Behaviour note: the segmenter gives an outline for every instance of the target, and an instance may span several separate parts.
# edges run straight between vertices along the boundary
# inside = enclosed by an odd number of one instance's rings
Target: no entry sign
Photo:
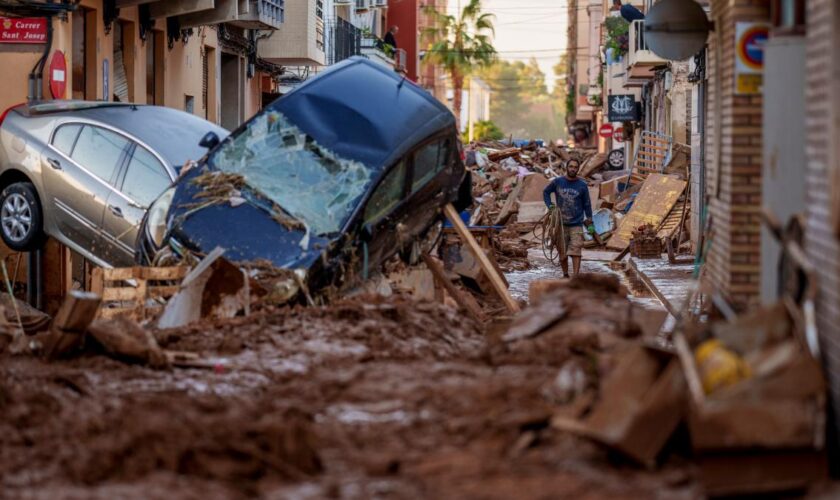
[[[51,59],[49,67],[49,83],[51,94],[54,99],[62,99],[65,97],[67,76],[67,72],[66,59],[64,54],[61,50],[56,50]]]
[[[46,18],[16,18],[0,17],[0,43],[31,44],[42,44],[47,42],[47,22]]]
[[[608,123],[607,123],[600,125],[599,131],[599,135],[604,138],[608,138],[612,136],[614,131],[613,128],[612,124]]]

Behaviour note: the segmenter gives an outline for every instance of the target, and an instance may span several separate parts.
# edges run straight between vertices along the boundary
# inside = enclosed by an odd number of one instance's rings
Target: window
[[[129,141],[116,133],[93,126],[85,126],[79,135],[71,156],[77,163],[101,179],[110,183],[121,155]]]
[[[420,148],[414,155],[414,165],[412,187],[412,192],[416,191],[427,183],[446,167],[449,157],[450,148],[448,139],[447,141],[436,141]]]
[[[123,184],[123,193],[145,207],[150,206],[153,201],[170,185],[171,181],[163,165],[147,150],[138,146],[135,150],[131,160],[129,163]]]
[[[775,34],[804,34],[806,25],[806,15],[805,0],[773,0],[771,6],[771,18]]]
[[[195,102],[194,96],[189,95],[185,95],[185,101],[184,108],[185,112],[192,114],[194,113],[194,100]]]
[[[365,223],[375,222],[390,212],[403,198],[406,174],[406,165],[404,161],[400,161],[400,163],[390,171],[370,198],[365,209],[364,219]]]
[[[81,125],[74,124],[70,125],[65,125],[58,128],[53,137],[52,143],[54,147],[63,153],[69,156],[71,153],[80,129],[81,129]]]

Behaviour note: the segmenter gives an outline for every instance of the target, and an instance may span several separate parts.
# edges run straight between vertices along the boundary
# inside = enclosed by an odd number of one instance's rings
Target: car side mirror
[[[199,146],[207,149],[211,149],[220,143],[220,139],[216,133],[211,131],[204,135],[200,141]]]
[[[368,243],[372,241],[374,237],[374,226],[370,223],[366,223],[361,226],[360,237],[363,242]]]

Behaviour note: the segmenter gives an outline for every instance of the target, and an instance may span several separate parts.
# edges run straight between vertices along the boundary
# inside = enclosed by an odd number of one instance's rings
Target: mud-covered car
[[[453,115],[426,91],[395,73],[364,59],[351,58],[285,95],[250,119],[184,173],[151,207],[138,236],[137,253],[140,264],[162,264],[203,255],[220,246],[225,249],[224,257],[233,262],[266,262],[291,271],[313,292],[328,286],[341,287],[372,270],[400,250],[412,251],[412,246],[442,219],[442,207],[453,201],[459,210],[470,202],[470,179],[463,166],[462,151]]]

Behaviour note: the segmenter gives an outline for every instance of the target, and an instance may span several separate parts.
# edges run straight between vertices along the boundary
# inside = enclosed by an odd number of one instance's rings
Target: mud
[[[498,340],[452,309],[439,304],[364,297],[326,307],[264,310],[255,315],[154,333],[161,348],[199,353],[212,369],[154,369],[124,363],[99,355],[49,363],[29,357],[4,357],[0,362],[0,486],[4,498],[589,498],[692,498],[697,493],[691,469],[677,458],[670,459],[663,472],[647,473],[617,459],[606,449],[552,429],[548,423],[556,408],[544,387],[556,377],[564,348],[554,342],[552,351],[525,348],[512,357],[498,356]],[[561,335],[556,325],[550,335]]]

